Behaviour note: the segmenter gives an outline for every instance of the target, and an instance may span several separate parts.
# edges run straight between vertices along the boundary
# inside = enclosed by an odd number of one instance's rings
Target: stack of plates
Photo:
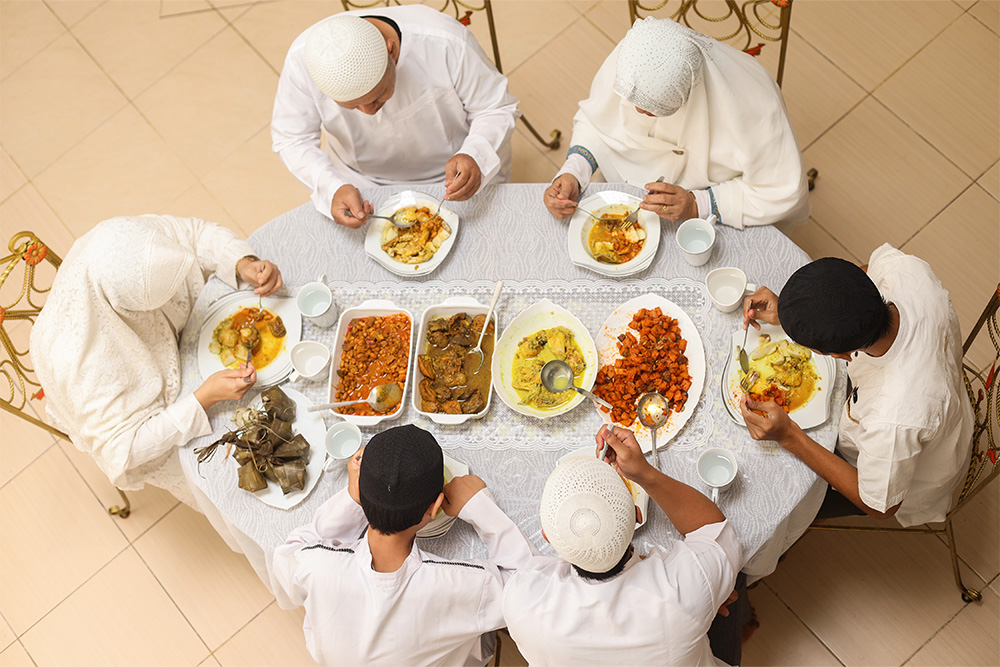
[[[591,254],[586,242],[595,221],[586,211],[599,215],[602,209],[617,208],[631,210],[639,206],[641,199],[629,194],[609,190],[596,193],[583,199],[570,221],[568,232],[568,251],[572,262],[576,265],[606,276],[616,277],[633,275],[649,268],[655,258],[660,236],[660,221],[657,215],[644,209],[640,211],[639,220],[646,233],[646,239],[640,252],[630,261],[618,265],[598,262]]]
[[[442,536],[448,532],[457,519],[457,516],[449,516],[440,509],[438,515],[417,533],[415,537],[422,538],[434,538]],[[466,463],[455,460],[446,453],[443,453],[444,463],[444,475],[446,480],[449,481],[455,477],[469,475],[469,469]]]

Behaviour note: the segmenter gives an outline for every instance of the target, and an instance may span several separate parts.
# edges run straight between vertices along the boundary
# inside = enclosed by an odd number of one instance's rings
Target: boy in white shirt
[[[377,433],[349,462],[349,485],[317,510],[313,523],[295,530],[274,555],[273,582],[306,610],[304,626],[308,651],[320,664],[451,665],[485,665],[494,652],[494,631],[504,626],[501,597],[504,583],[514,569],[529,559],[535,550],[508,517],[497,506],[480,478],[469,474],[443,485],[443,455],[432,434],[411,424]],[[490,560],[453,561],[424,552],[415,543],[415,534],[441,510],[471,523],[488,548]]]

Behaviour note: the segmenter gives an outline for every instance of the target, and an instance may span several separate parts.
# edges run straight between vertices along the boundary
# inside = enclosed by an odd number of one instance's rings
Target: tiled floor
[[[302,28],[341,8],[338,1],[106,0],[0,0],[0,239],[30,227],[60,253],[103,217],[161,211],[209,218],[248,234],[274,216],[306,201],[308,195],[269,150],[268,126],[274,90],[287,45]],[[811,220],[790,235],[813,256],[834,255],[861,261],[886,240],[928,260],[947,287],[967,331],[1000,277],[1000,99],[1000,4],[996,0],[796,1],[783,91],[807,164],[820,170]],[[117,495],[86,455],[27,424],[0,414],[0,664],[310,664],[301,636],[301,612],[282,612],[242,558],[229,551],[203,518],[154,488],[132,495],[136,510],[127,522],[108,517],[104,509]],[[936,537],[810,533],[792,549],[784,563],[750,594],[763,624],[745,651],[747,664],[1000,664],[997,627],[1000,602],[1000,486],[994,482],[957,526],[966,578],[983,591],[983,602],[964,606],[951,580],[947,549]],[[586,95],[592,75],[629,25],[624,0],[494,0],[504,65],[522,108],[542,133],[556,126],[568,135],[577,101]],[[539,147],[520,125],[515,140],[515,181],[536,182],[551,179],[562,157]],[[517,664],[513,643],[505,641],[503,663]],[[774,71],[776,49],[768,47],[761,60]],[[484,41],[485,22],[474,19],[473,30]]]

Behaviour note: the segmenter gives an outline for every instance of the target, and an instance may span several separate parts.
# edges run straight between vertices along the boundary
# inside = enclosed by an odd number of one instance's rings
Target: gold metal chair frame
[[[998,389],[1000,370],[1000,327],[998,323],[998,307],[1000,303],[1000,284],[962,346],[966,355],[984,326],[994,347],[994,359],[988,368],[978,369],[963,361],[966,389],[974,410],[975,418],[969,467],[961,490],[953,506],[946,516],[943,527],[911,527],[851,526],[832,524],[814,524],[809,529],[816,530],[903,533],[916,533],[945,536],[950,551],[953,573],[964,602],[981,601],[981,592],[964,585],[961,576],[952,519],[974,497],[1000,474],[1000,455],[996,438],[997,421],[1000,417],[1000,393]]]
[[[432,4],[440,4],[439,11],[453,14],[455,18],[467,26],[469,18],[473,12],[484,11],[487,19],[495,65],[498,71],[503,72],[491,0],[481,0],[481,4],[468,3],[463,0],[434,0]],[[378,6],[397,6],[405,4],[400,0],[341,0],[344,10],[361,9],[367,9]],[[557,129],[551,130],[549,141],[545,140],[522,113],[521,120],[538,142],[550,149],[554,150],[560,147],[561,131]]]
[[[62,260],[32,232],[23,231],[14,235],[8,243],[9,255],[0,259],[3,270],[0,274],[0,289],[23,262],[24,272],[19,294],[12,304],[0,308],[0,374],[7,383],[0,383],[0,408],[45,430],[65,440],[70,440],[67,434],[37,418],[28,411],[28,399],[44,395],[30,360],[28,347],[20,351],[10,336],[5,325],[10,322],[26,321],[33,325],[42,307],[36,301],[38,296],[49,292],[52,287],[40,288],[36,282],[35,268],[44,260],[58,270]],[[109,513],[123,519],[130,515],[130,501],[123,491],[117,489],[125,506],[115,505],[108,509]]]

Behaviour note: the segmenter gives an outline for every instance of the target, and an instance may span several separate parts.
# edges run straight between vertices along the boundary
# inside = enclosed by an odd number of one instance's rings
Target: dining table
[[[279,216],[259,228],[248,240],[258,255],[279,265],[288,297],[308,282],[325,279],[341,312],[370,299],[387,300],[415,315],[415,328],[424,309],[454,296],[470,297],[488,305],[498,279],[505,283],[497,305],[498,334],[520,311],[545,298],[573,313],[595,337],[617,305],[650,292],[665,298],[688,314],[704,344],[706,378],[690,420],[658,451],[661,471],[709,495],[711,489],[700,480],[695,467],[701,451],[718,446],[734,453],[738,463],[737,479],[719,497],[719,506],[734,527],[743,550],[743,570],[751,582],[774,571],[780,556],[807,530],[825,495],[827,483],[775,442],[757,441],[727,411],[723,395],[724,374],[733,354],[733,333],[742,329],[741,309],[726,314],[714,308],[704,281],[710,270],[725,266],[739,267],[752,282],[779,291],[792,273],[811,258],[772,225],[739,229],[718,224],[712,258],[700,267],[686,263],[674,238],[678,224],[662,219],[657,255],[648,269],[627,277],[606,277],[570,262],[566,221],[555,219],[543,205],[544,184],[498,184],[485,187],[469,201],[445,203],[461,220],[450,252],[430,275],[398,276],[365,254],[365,230],[339,226],[308,203]],[[498,504],[543,554],[556,555],[542,535],[538,508],[544,483],[562,455],[595,444],[595,435],[603,422],[594,404],[587,400],[565,414],[545,419],[519,414],[494,396],[486,416],[457,425],[440,425],[415,412],[407,386],[402,409],[392,418],[362,429],[363,442],[385,428],[413,423],[431,432],[444,450],[484,480]],[[195,450],[220,438],[230,427],[235,408],[259,401],[259,387],[253,387],[241,401],[220,403],[208,411],[213,433],[190,442],[180,452],[181,465],[204,514],[231,547],[243,553],[283,607],[289,601],[271,584],[271,556],[293,529],[310,522],[317,508],[347,484],[346,468],[323,472],[306,498],[290,509],[271,507],[237,485],[237,463],[221,454],[199,464]],[[211,303],[233,290],[214,277],[201,291],[181,338],[182,393],[192,392],[204,381],[198,364],[199,334]],[[459,520],[444,536],[418,541],[423,550],[452,559],[485,558],[488,552],[472,528]],[[632,538],[640,554],[654,548],[669,550],[681,537],[662,511],[650,502],[647,521]],[[807,433],[831,452],[835,446],[846,381],[845,368],[838,361],[827,420]],[[328,375],[315,379],[282,382],[316,404],[331,401]],[[319,328],[304,319],[300,337],[335,348],[337,327]],[[362,191],[375,208],[407,187],[386,186]],[[593,183],[583,196],[608,189],[641,197],[645,192],[627,184]],[[443,197],[443,185],[419,188],[433,197]],[[328,427],[341,419],[327,410],[323,417]],[[309,443],[323,456],[323,442]]]

